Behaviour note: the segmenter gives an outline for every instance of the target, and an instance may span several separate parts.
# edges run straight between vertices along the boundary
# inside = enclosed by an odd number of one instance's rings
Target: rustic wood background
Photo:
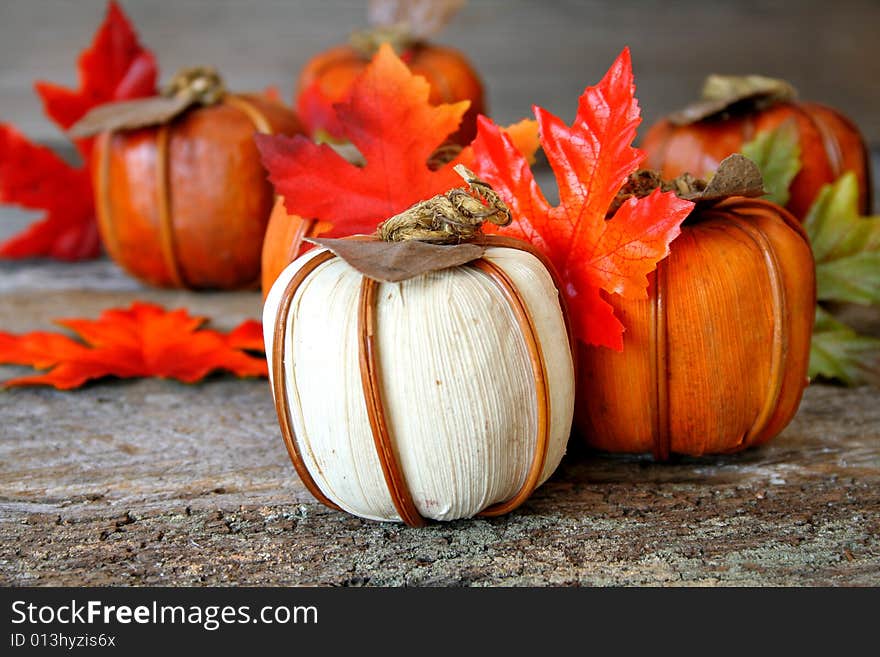
[[[573,116],[577,97],[585,85],[595,83],[625,44],[632,48],[640,100],[647,123],[676,108],[697,93],[707,73],[760,73],[787,78],[799,88],[803,97],[836,105],[855,120],[873,145],[880,145],[880,4],[877,0],[715,1],[697,0],[580,1],[472,0],[438,39],[470,54],[488,87],[491,113],[505,122],[527,115],[535,102],[567,118]],[[346,40],[350,30],[365,23],[365,0],[120,0],[147,45],[158,54],[164,76],[170,76],[180,66],[204,63],[219,66],[232,88],[257,89],[277,84],[289,100],[298,71],[315,52]],[[12,121],[34,137],[47,140],[60,136],[42,117],[31,89],[32,80],[43,79],[71,84],[76,81],[73,56],[88,42],[104,11],[105,0],[1,0],[0,5],[0,121]]]
[[[589,453],[575,440],[559,472],[520,510],[504,518],[438,524],[419,530],[360,520],[316,505],[297,480],[282,444],[267,383],[218,376],[197,387],[159,380],[101,382],[72,393],[37,388],[0,392],[0,585],[132,584],[489,585],[880,585],[880,408],[877,389],[812,385],[792,426],[766,447],[737,455],[656,464],[641,457],[611,457]],[[476,0],[441,39],[471,53],[488,84],[493,112],[502,122],[521,117],[535,101],[570,119],[580,90],[598,79],[624,44],[632,46],[641,102],[648,122],[693,95],[706,72],[758,72],[787,77],[808,97],[833,104],[855,118],[874,147],[880,146],[880,1],[800,2],[541,2]],[[314,51],[340,41],[365,16],[361,2],[254,0],[125,0],[124,5],[168,74],[181,64],[217,64],[236,88],[279,85],[289,99],[297,70]],[[48,329],[52,318],[75,315],[96,317],[101,310],[143,298],[213,317],[221,329],[260,313],[258,293],[199,294],[143,288],[106,259],[88,263],[0,262],[0,331]],[[42,117],[30,87],[35,77],[74,84],[74,54],[87,43],[103,12],[104,0],[0,0],[0,120],[12,121],[38,140],[53,142],[61,137]],[[0,237],[19,229],[28,216],[0,210]],[[870,312],[854,316],[864,331],[880,336],[880,316]],[[0,367],[0,381],[27,369]]]

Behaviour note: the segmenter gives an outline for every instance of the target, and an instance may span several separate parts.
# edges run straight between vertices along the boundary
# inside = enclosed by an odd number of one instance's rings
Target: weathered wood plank
[[[795,424],[770,447],[740,455],[660,466],[641,459],[596,457],[575,446],[561,470],[519,511],[507,518],[456,522],[417,530],[359,520],[315,505],[295,480],[277,432],[265,384],[223,380],[195,388],[153,381],[124,384],[102,384],[74,394],[28,391],[10,393],[15,411],[5,412],[0,483],[0,576],[6,584],[239,584],[400,585],[686,584],[875,585],[880,581],[880,480],[876,391],[813,387]]]
[[[596,456],[574,442],[560,470],[522,509],[505,518],[438,524],[419,530],[360,520],[316,505],[297,480],[283,448],[267,383],[220,377],[196,386],[157,380],[98,383],[72,393],[32,388],[0,392],[0,583],[16,585],[138,584],[497,585],[595,584],[880,585],[880,408],[877,389],[812,386],[794,423],[774,443],[742,454],[658,465],[641,458]],[[8,279],[19,265],[5,263],[0,272],[0,324],[7,331],[46,328],[51,317],[96,314],[102,309],[141,297],[211,315],[225,328],[258,311],[258,293],[204,294],[140,289],[106,261],[80,265],[28,263],[26,277]],[[867,315],[861,325],[880,334],[880,317]],[[0,367],[0,379],[23,370]]]

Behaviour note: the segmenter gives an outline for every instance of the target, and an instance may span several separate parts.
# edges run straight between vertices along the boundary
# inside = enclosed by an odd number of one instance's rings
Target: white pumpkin
[[[273,286],[264,307],[264,333],[276,406],[288,450],[304,482],[322,502],[365,518],[419,525],[426,519],[444,520],[505,513],[519,505],[554,472],[564,453],[571,426],[574,401],[574,366],[558,291],[549,271],[526,244],[500,241],[505,246],[488,246],[481,260],[394,283],[372,281],[322,247],[311,251],[288,266]]]

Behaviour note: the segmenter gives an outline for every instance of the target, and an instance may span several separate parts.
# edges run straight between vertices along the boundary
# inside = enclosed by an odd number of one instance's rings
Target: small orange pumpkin
[[[731,197],[708,207],[698,205],[651,278],[648,300],[628,301],[616,296],[608,299],[626,328],[623,352],[581,345],[575,424],[590,446],[612,452],[652,452],[659,461],[675,453],[695,456],[736,451],[763,443],[778,434],[794,416],[805,388],[815,301],[814,265],[807,236],[797,220],[787,211],[765,200]]]
[[[714,170],[725,157],[740,150],[759,133],[771,130],[791,119],[796,126],[801,150],[802,168],[791,184],[789,200],[785,207],[797,217],[803,219],[823,185],[835,181],[846,171],[853,171],[857,177],[860,191],[859,211],[868,215],[871,205],[870,160],[864,139],[854,124],[834,109],[815,103],[796,101],[794,90],[784,82],[756,76],[738,77],[712,76],[707,80],[703,100],[658,122],[648,130],[642,145],[648,156],[646,166],[657,170],[667,179],[688,172],[696,176],[703,176]]]
[[[274,200],[274,192],[265,175],[253,138],[254,132],[299,134],[304,131],[294,112],[260,95],[219,94],[216,104],[191,107],[169,121],[143,128],[112,130],[101,133],[96,142],[92,170],[100,232],[109,255],[131,275],[155,286],[227,289],[256,286],[259,282],[262,242]]]
[[[366,67],[382,42],[390,42],[412,72],[425,78],[431,86],[429,100],[432,104],[453,103],[468,99],[471,103],[458,131],[449,136],[448,142],[467,146],[476,136],[476,116],[486,113],[483,85],[473,66],[463,54],[455,49],[427,42],[427,36],[439,30],[461,3],[432,0],[434,7],[424,0],[399,0],[395,2],[371,2],[371,21],[376,28],[352,34],[351,44],[338,46],[317,54],[303,68],[296,86],[296,110],[314,137],[323,134],[335,139],[341,139],[341,132],[333,105],[345,99],[353,82]],[[392,12],[383,11],[390,3]]]
[[[313,219],[304,219],[296,215],[290,215],[285,208],[283,197],[277,197],[270,216],[262,249],[261,272],[261,284],[264,300],[273,284],[284,269],[313,245],[304,242],[304,237],[317,237],[320,221]]]

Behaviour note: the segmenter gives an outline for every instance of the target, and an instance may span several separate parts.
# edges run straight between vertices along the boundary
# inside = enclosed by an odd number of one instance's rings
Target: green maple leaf
[[[858,185],[855,175],[850,171],[832,184],[823,187],[806,216],[804,225],[810,238],[816,263],[817,283],[817,295],[820,300],[846,301],[865,305],[880,304],[880,217],[860,217],[857,209]]]
[[[794,122],[788,119],[773,130],[762,131],[751,141],[742,146],[741,152],[758,166],[763,176],[765,189],[769,191],[764,198],[784,207],[790,196],[789,189],[792,181],[801,168],[799,136]]]
[[[860,217],[858,211],[858,184],[855,174],[848,172],[833,183],[823,186],[803,222],[809,236],[816,264],[817,297],[819,301],[847,302],[868,305],[880,305],[880,217]],[[860,335],[850,327],[835,318],[821,306],[817,306],[810,358],[809,375],[838,380],[848,385],[868,383],[880,384],[880,339]],[[773,130],[762,132],[742,147],[742,153],[754,161],[762,172],[765,188],[770,192],[764,197],[780,206],[788,202],[790,184],[801,168],[800,149],[796,127],[793,122],[787,121]]]
[[[841,301],[867,305],[880,304],[880,217],[861,217],[857,211],[858,185],[855,175],[849,172],[833,183],[823,187],[807,214],[804,225],[810,239],[816,264],[817,296],[820,301]],[[818,306],[811,349],[810,375],[837,379],[849,385],[868,383],[880,384],[880,340],[860,335]]]
[[[836,319],[820,307],[816,308],[816,318],[811,345],[809,368],[809,376],[813,378],[818,376],[829,379],[836,379],[848,385],[867,383],[880,384],[880,339],[859,335],[853,329]]]

